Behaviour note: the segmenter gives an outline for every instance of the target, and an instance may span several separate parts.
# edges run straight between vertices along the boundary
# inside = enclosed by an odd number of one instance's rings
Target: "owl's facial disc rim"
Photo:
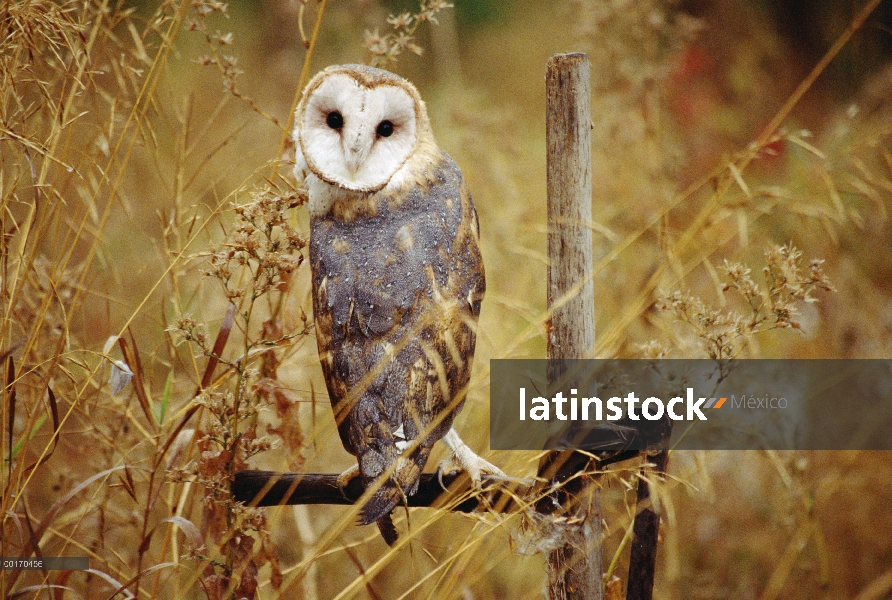
[[[385,188],[419,146],[418,124],[420,120],[421,103],[411,85],[393,75],[394,80],[370,86],[352,76],[349,72],[335,71],[322,78],[324,72],[308,85],[298,113],[298,139],[303,156],[310,171],[321,180],[349,191],[360,193],[373,193]],[[385,127],[382,135],[381,126],[388,122],[392,127]],[[342,119],[332,119],[332,113],[337,113]],[[329,120],[340,126],[335,128]]]

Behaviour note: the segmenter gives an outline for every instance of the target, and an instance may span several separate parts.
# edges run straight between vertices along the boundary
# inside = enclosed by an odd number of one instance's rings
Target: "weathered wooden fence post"
[[[548,249],[549,261],[547,299],[550,315],[548,342],[548,359],[574,359],[593,358],[595,346],[593,286],[592,281],[592,204],[590,92],[590,62],[584,53],[557,54],[548,61],[546,75],[546,110]],[[554,600],[561,599],[599,600],[603,599],[601,506],[599,488],[578,475],[591,463],[587,456],[574,452],[551,452],[540,464],[539,475],[561,489],[545,496],[536,506],[540,512],[568,517],[559,546],[550,550],[548,556],[549,580],[549,597]],[[561,374],[550,369],[549,380],[557,381]]]

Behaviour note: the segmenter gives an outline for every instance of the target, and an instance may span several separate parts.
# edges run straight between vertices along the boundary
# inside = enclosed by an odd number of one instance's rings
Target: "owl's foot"
[[[475,487],[479,487],[483,475],[491,475],[506,477],[505,473],[497,467],[475,454],[461,439],[453,428],[444,436],[443,440],[452,450],[451,456],[440,463],[438,472],[441,486],[443,485],[442,474],[458,471],[464,471],[469,475]]]
[[[336,482],[343,496],[348,499],[345,491],[350,481],[354,478],[360,475],[359,465],[355,464],[337,476]]]

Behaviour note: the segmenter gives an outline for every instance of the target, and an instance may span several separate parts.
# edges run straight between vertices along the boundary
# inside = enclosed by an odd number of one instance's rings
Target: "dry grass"
[[[575,46],[588,51],[595,66],[595,208],[597,328],[600,355],[633,356],[650,343],[690,356],[705,348],[757,357],[887,357],[892,338],[889,206],[892,202],[892,75],[880,73],[844,105],[824,105],[824,118],[803,128],[793,89],[736,98],[738,109],[715,104],[708,77],[690,69],[705,24],[684,18],[665,2],[556,2],[549,12],[522,0],[487,29],[457,24],[453,9],[433,1],[389,21],[387,8],[370,0],[270,2],[261,7],[186,0],[129,4],[36,0],[0,3],[0,354],[4,387],[0,402],[0,556],[88,555],[92,572],[0,571],[3,597],[74,597],[539,598],[545,575],[542,556],[518,554],[518,516],[460,516],[423,509],[396,515],[401,541],[389,550],[373,528],[355,528],[355,507],[246,510],[228,499],[228,477],[240,467],[339,472],[352,462],[339,443],[318,367],[308,299],[308,269],[300,259],[308,220],[289,173],[287,137],[297,92],[310,74],[328,63],[369,60],[364,47],[423,89],[439,141],[461,164],[479,207],[489,283],[470,398],[456,425],[472,448],[486,448],[487,359],[544,355],[544,140],[541,77],[548,54],[567,48],[551,33],[557,23],[572,23]],[[665,519],[656,594],[660,598],[889,597],[892,509],[886,489],[892,470],[885,453],[701,453],[673,454],[668,482],[657,491]],[[603,478],[611,574],[624,574],[637,465],[624,465]],[[538,461],[534,454],[501,452],[487,457],[512,475],[531,476]],[[759,59],[737,66],[735,77],[760,81]],[[755,129],[747,109],[758,105],[773,126]],[[118,395],[107,384],[112,371],[133,379]],[[748,276],[766,267],[766,249],[784,247],[768,256],[769,281]],[[804,267],[790,246],[824,263]],[[745,47],[757,58],[770,33]],[[753,16],[753,30],[771,29]],[[723,108],[729,121],[710,118]]]

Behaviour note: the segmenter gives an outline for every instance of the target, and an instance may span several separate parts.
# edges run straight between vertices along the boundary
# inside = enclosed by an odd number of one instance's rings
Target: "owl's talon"
[[[352,466],[340,474],[338,476],[336,480],[337,485],[343,497],[348,500],[352,500],[347,495],[345,491],[351,480],[360,474],[359,465],[357,464]]]
[[[453,428],[442,438],[452,451],[451,456],[440,463],[439,468],[439,479],[442,487],[442,474],[463,471],[469,475],[475,488],[479,488],[481,484],[483,475],[492,475],[506,477],[505,473],[495,466],[473,452],[460,438]]]
[[[445,460],[439,464],[437,471],[437,477],[439,484],[441,488],[444,492],[449,491],[443,481],[443,472],[444,474],[443,463],[447,461]]]

